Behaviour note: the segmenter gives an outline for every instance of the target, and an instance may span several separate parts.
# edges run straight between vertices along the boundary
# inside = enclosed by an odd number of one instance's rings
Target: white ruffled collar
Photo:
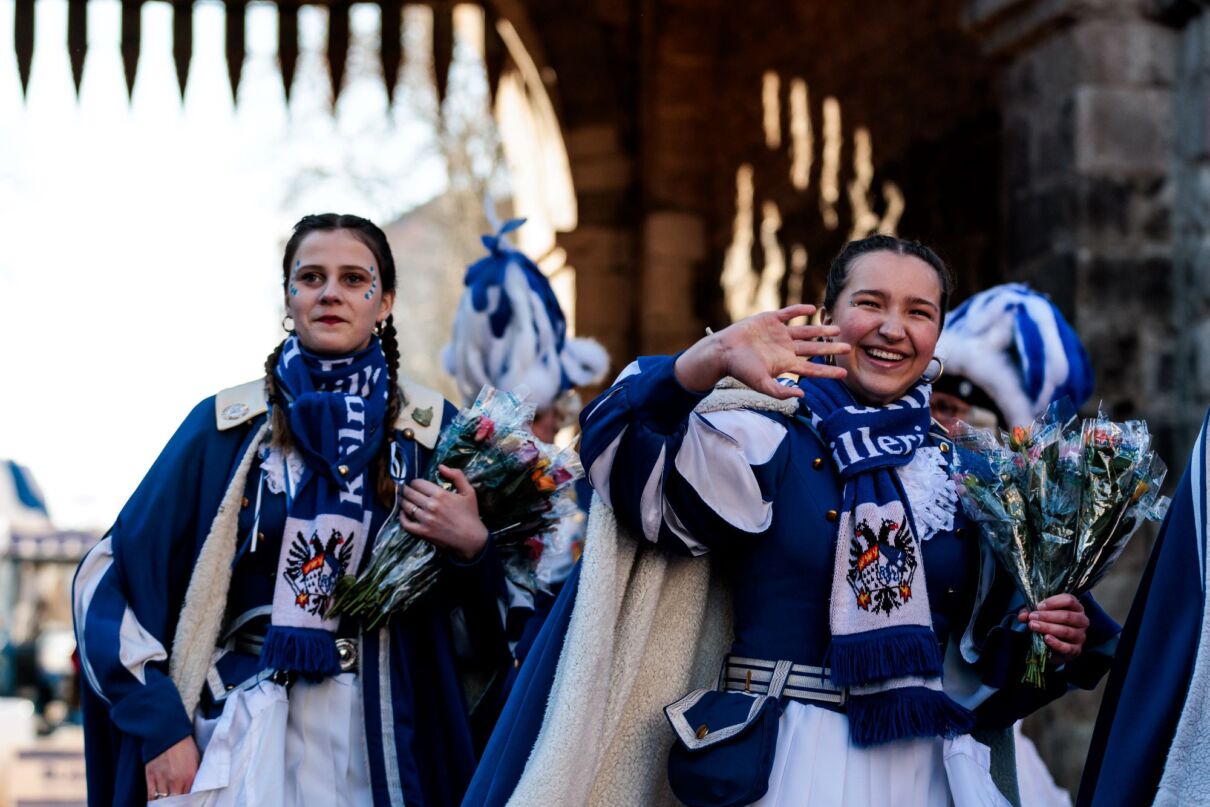
[[[305,466],[303,458],[296,452],[292,450],[282,451],[280,447],[273,445],[262,446],[260,457],[262,469],[265,475],[265,482],[269,491],[274,494],[281,494],[285,492],[285,475],[288,470],[292,490],[296,490],[301,478]]]
[[[944,456],[937,447],[927,446],[916,450],[911,462],[897,469],[912,513],[919,540],[927,541],[937,533],[952,530],[959,499]]]

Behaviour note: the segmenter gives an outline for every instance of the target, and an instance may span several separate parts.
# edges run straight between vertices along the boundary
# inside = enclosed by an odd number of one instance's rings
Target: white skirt
[[[1000,794],[990,777],[990,750],[966,734],[951,740],[924,738],[897,741],[870,748],[859,748],[850,743],[848,720],[846,715],[790,700],[781,718],[775,756],[767,794],[754,804],[758,807],[867,807],[872,804],[881,807],[1007,807],[1010,803]]]
[[[149,801],[155,807],[361,807],[372,804],[359,678],[351,672],[312,684],[301,680],[288,691],[282,686],[266,682],[230,694],[218,719],[196,721],[194,733],[203,756],[190,794]]]

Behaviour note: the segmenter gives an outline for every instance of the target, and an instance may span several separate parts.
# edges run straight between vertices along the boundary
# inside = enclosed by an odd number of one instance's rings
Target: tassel
[[[340,674],[340,658],[333,635],[326,630],[276,626],[271,625],[267,631],[260,659],[260,668],[297,672],[309,681],[317,681],[327,676]]]
[[[974,726],[974,714],[951,699],[942,691],[921,687],[907,687],[893,689],[866,696],[852,697],[846,705],[851,739],[858,747],[868,747],[906,738],[919,737],[952,737],[970,732]]]
[[[916,626],[898,626],[849,635],[833,635],[830,648],[831,681],[838,686],[866,685],[894,678],[913,676],[932,677],[940,675],[942,668],[942,660],[937,639],[931,628]]]

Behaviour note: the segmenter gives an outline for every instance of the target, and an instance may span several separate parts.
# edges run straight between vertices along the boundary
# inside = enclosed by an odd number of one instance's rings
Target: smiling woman
[[[573,804],[605,792],[624,803],[644,803],[668,781],[681,801],[698,805],[1005,805],[1016,792],[1012,778],[993,780],[989,751],[972,732],[999,731],[1073,685],[1091,688],[1108,663],[1098,646],[1118,629],[1090,600],[1053,597],[1027,621],[1012,583],[985,557],[958,506],[950,471],[953,444],[929,417],[930,365],[949,296],[948,272],[932,249],[901,239],[877,235],[848,244],[831,265],[823,325],[793,326],[812,306],[795,306],[747,317],[672,356],[640,357],[584,412],[581,457],[597,495],[570,626],[550,691],[526,693],[546,716],[537,744],[512,756],[523,764],[510,804]],[[1065,663],[1046,692],[1020,685],[1026,630],[1038,632]],[[688,557],[719,551],[726,579],[662,560],[652,547]],[[582,730],[582,715],[595,711],[624,717]],[[677,736],[668,755],[666,733],[654,729],[662,709]],[[708,612],[726,601],[731,609],[730,622]],[[730,599],[710,595],[730,586]]]
[[[944,319],[944,312],[953,287],[949,271],[934,251],[918,243],[881,235],[849,243],[832,264],[825,294],[823,322],[838,326],[840,341],[853,345],[853,352],[837,357],[836,363],[847,370],[846,385],[864,404],[885,405],[902,396],[915,381],[923,376],[931,361]]]
[[[198,805],[457,803],[474,767],[476,753],[459,674],[471,671],[487,679],[511,664],[500,615],[504,573],[479,516],[475,493],[460,472],[442,469],[450,490],[418,478],[453,408],[440,395],[396,376],[400,359],[391,310],[396,293],[396,265],[382,230],[367,220],[344,214],[307,215],[295,227],[282,261],[282,291],[294,328],[265,362],[265,377],[206,399],[192,411],[101,542],[83,560],[73,589],[77,638],[86,685],[84,696],[89,799],[92,804],[129,804],[192,793]],[[446,585],[402,619],[371,632],[328,611],[336,584],[371,557],[380,529],[396,516],[404,495],[412,510],[409,532],[436,545],[448,567]],[[456,638],[452,612],[462,614]]]

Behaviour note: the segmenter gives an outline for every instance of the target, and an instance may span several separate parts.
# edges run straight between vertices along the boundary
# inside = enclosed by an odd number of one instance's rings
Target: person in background
[[[931,402],[932,416],[949,431],[959,420],[976,428],[998,431],[1029,423],[1055,401],[1067,396],[1077,408],[1085,403],[1093,390],[1094,376],[1085,348],[1061,312],[1047,297],[1023,284],[999,285],[973,295],[949,314],[935,351],[944,364],[944,374],[934,382]],[[1071,804],[1069,794],[1057,786],[1031,741],[1021,733],[1019,722],[1013,727],[1021,803],[1030,807],[1060,807]]]
[[[452,339],[443,352],[443,365],[456,382],[464,404],[471,404],[485,385],[517,394],[536,407],[532,431],[542,442],[553,443],[559,430],[575,424],[582,405],[576,387],[600,382],[609,368],[609,355],[596,340],[568,336],[565,316],[545,274],[529,257],[508,245],[504,237],[524,224],[523,218],[506,222],[496,234],[481,238],[489,253],[467,268],[464,291],[454,319]],[[578,486],[580,512],[563,520],[557,535],[549,536],[535,572],[541,587],[536,591],[510,580],[508,625],[515,658],[514,668],[520,667],[582,549],[585,518],[591,492],[586,483]]]
[[[931,406],[934,416],[947,430],[960,420],[978,428],[1001,429],[1027,424],[1055,401],[1067,396],[1076,408],[1084,404],[1092,393],[1095,377],[1084,346],[1061,312],[1047,297],[1021,283],[996,286],[972,296],[950,313],[937,345],[937,356],[944,361],[944,373],[934,384]]]

